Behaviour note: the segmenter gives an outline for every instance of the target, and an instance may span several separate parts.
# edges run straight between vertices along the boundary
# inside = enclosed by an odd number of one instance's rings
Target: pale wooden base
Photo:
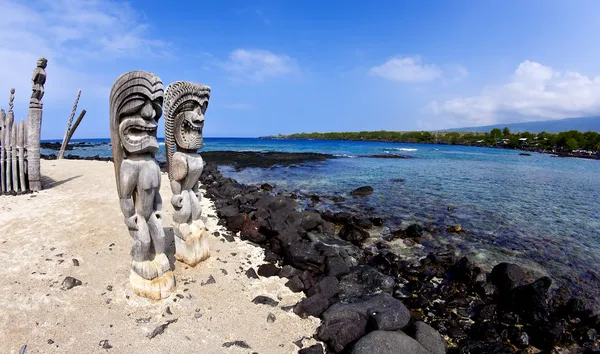
[[[132,267],[130,276],[130,280],[134,293],[140,296],[146,297],[151,299],[158,300],[168,297],[175,289],[175,279],[170,267],[169,261],[165,254],[156,254],[153,261],[148,261],[138,262],[132,261]]]
[[[175,279],[172,271],[165,272],[162,276],[152,280],[145,279],[138,275],[131,269],[130,276],[130,283],[134,292],[136,295],[156,300],[160,300],[169,297],[175,289]]]
[[[208,232],[204,230],[195,235],[189,235],[186,240],[184,240],[176,236],[175,238],[175,246],[176,250],[175,259],[191,266],[194,266],[210,257],[209,245],[208,242]]]

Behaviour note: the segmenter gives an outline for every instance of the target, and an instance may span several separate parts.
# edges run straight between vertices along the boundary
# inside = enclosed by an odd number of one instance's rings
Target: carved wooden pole
[[[25,181],[26,191],[30,191],[29,179],[28,160],[28,129],[29,125],[27,120],[23,120],[23,130],[24,146],[24,167]]]
[[[12,172],[12,176],[13,192],[19,192],[20,189],[19,184],[18,160],[17,141],[17,129],[18,125],[17,123],[13,123],[11,134],[12,153],[11,154]],[[9,114],[13,112],[9,111]]]
[[[13,117],[10,110],[6,116],[4,133],[4,137],[5,149],[4,147],[5,155],[5,166],[4,175],[6,186],[6,192],[9,192],[13,190],[12,181],[12,165],[11,161],[12,147],[12,141],[11,137],[12,133]]]
[[[9,104],[8,116],[10,116],[10,120],[12,123],[11,132],[10,130],[11,138],[11,157],[12,183],[12,188],[14,192],[18,192],[19,190],[18,172],[17,149],[17,129],[18,125],[14,117],[14,97],[15,89],[11,87],[10,91]]]
[[[69,140],[68,138],[71,127],[76,111],[79,99],[81,94],[81,90],[78,90],[78,92],[75,101],[73,105],[72,110],[65,134],[62,143],[61,148],[58,155],[58,159],[62,159],[65,151],[67,147]]]
[[[20,181],[20,191],[25,193],[28,189],[27,184],[27,177],[26,179],[27,174],[25,160],[25,126],[27,122],[23,120],[19,122],[17,130],[17,138],[18,160],[18,166]]]
[[[32,92],[28,115],[28,161],[29,183],[31,191],[38,191],[42,189],[40,167],[40,140],[42,117],[42,111],[43,105],[42,100],[44,93],[44,87],[46,80],[46,74],[45,69],[47,65],[47,59],[41,57],[38,61],[37,66],[34,70],[32,76]]]
[[[4,110],[0,109],[0,192],[6,192],[5,173],[5,150],[6,146],[4,134],[5,132],[5,126],[6,116]]]
[[[82,110],[80,114],[72,127],[69,132],[69,134],[67,138],[67,144],[71,139],[78,126],[82,120],[86,113],[86,110]]]

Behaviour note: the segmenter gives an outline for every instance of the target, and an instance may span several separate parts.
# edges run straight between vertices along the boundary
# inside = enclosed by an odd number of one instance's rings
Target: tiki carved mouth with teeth
[[[148,152],[155,153],[158,151],[157,132],[158,125],[155,119],[148,120],[137,117],[127,117],[122,120],[119,126],[119,130],[125,150],[131,153],[143,153]]]
[[[194,150],[202,148],[203,143],[202,136],[202,131],[204,124],[204,115],[198,112],[198,110],[192,110],[190,111],[186,111],[179,113],[175,120],[175,136],[177,143],[177,145],[184,149]]]
[[[154,154],[158,152],[157,132],[158,124],[157,122],[160,117],[162,100],[161,99],[154,101],[146,99],[144,100],[132,100],[121,116],[119,126],[119,134],[125,151],[132,154],[150,153]]]

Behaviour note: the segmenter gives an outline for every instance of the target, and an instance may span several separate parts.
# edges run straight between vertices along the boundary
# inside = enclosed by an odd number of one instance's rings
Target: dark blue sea
[[[439,233],[416,244],[399,240],[391,243],[396,252],[409,256],[420,256],[432,251],[449,251],[468,256],[486,269],[501,261],[516,262],[539,274],[550,275],[557,285],[564,285],[576,293],[586,293],[588,297],[598,297],[600,285],[600,161],[572,158],[557,158],[542,154],[520,156],[519,151],[487,148],[421,144],[335,141],[275,140],[248,138],[206,138],[204,151],[218,150],[308,152],[317,152],[337,155],[342,158],[304,165],[266,169],[250,168],[240,171],[227,167],[220,168],[227,175],[247,184],[269,183],[286,190],[328,195],[340,195],[346,198],[346,205],[353,209],[365,211],[370,215],[383,217],[390,231],[415,223],[431,225],[441,229],[449,225],[460,225],[466,232],[457,234]],[[68,153],[84,156],[111,156],[110,145],[73,150]],[[352,198],[349,191],[364,185],[373,186],[374,194],[363,198]],[[375,159],[364,156],[379,154],[400,154],[415,157],[411,159]],[[325,202],[317,207],[337,208],[334,204]],[[164,159],[164,145],[157,158]],[[109,142],[108,139],[78,141]],[[57,153],[52,150],[42,150],[44,154]],[[405,179],[399,183],[393,179]]]

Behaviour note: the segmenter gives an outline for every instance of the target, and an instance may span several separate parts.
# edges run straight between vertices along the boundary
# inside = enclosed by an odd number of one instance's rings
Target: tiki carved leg
[[[176,254],[175,255],[176,259],[189,265],[194,266],[210,257],[208,241],[208,233],[203,222],[198,218],[195,219],[191,217],[184,222],[180,223],[174,222]],[[183,205],[187,205],[187,209],[193,212],[187,215],[198,214],[199,203],[193,191],[187,190],[182,192],[183,200]],[[198,204],[194,205],[194,200]]]
[[[132,269],[130,275],[130,282],[134,291],[137,295],[157,300],[168,297],[175,288],[175,281],[168,258],[164,252],[164,232],[161,224],[154,213],[148,221],[140,217],[137,218],[137,224],[138,230],[133,232],[134,241],[131,252],[132,256]],[[162,252],[157,252],[162,244]],[[154,241],[155,240],[159,242],[158,248]]]

